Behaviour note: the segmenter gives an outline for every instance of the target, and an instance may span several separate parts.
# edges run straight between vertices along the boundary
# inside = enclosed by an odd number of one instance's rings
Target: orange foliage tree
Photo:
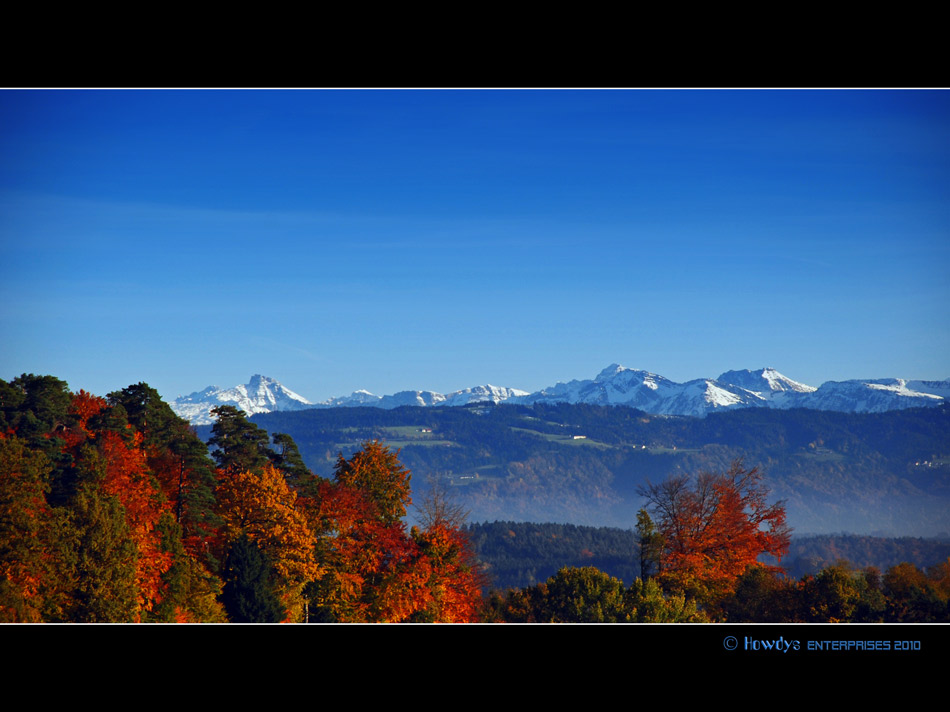
[[[142,435],[135,432],[131,445],[127,445],[117,433],[105,430],[99,437],[101,451],[105,459],[106,476],[101,489],[107,494],[115,496],[124,507],[127,522],[132,536],[138,547],[138,556],[136,564],[136,583],[142,611],[149,611],[161,598],[163,582],[161,578],[171,565],[172,557],[162,546],[159,522],[162,516],[169,508],[156,482],[148,474],[145,451],[141,448]]]
[[[477,622],[482,602],[481,589],[486,583],[467,536],[460,529],[445,522],[436,522],[421,530],[415,526],[411,533],[419,549],[418,565],[425,573],[425,593],[423,603],[412,616],[415,622]]]
[[[52,468],[48,459],[42,452],[31,451],[24,442],[11,433],[0,432],[0,622],[42,622],[43,589],[51,585],[47,533],[51,524],[45,496],[49,489],[46,479]]]
[[[377,518],[388,524],[396,523],[406,515],[408,506],[411,502],[410,471],[402,466],[398,459],[398,450],[393,451],[377,440],[365,442],[349,459],[344,459],[341,453],[335,468],[335,480],[338,484],[358,490],[374,504]]]
[[[687,476],[672,478],[659,485],[648,484],[639,491],[648,500],[648,509],[662,538],[659,579],[666,588],[684,593],[709,605],[732,591],[737,580],[749,566],[763,566],[779,572],[779,567],[760,563],[759,556],[770,555],[779,560],[787,552],[790,540],[783,502],[767,503],[769,491],[758,468],[745,469],[741,461],[735,461],[726,473],[701,473],[693,483]]]
[[[400,521],[392,522],[381,516],[376,502],[366,493],[351,485],[338,481],[320,481],[316,487],[315,496],[308,500],[311,520],[320,533],[318,548],[323,573],[309,589],[318,619],[337,622],[397,622],[407,619],[418,606],[414,601],[422,591],[425,575],[409,566],[416,554],[416,545],[406,536],[405,525]]]
[[[410,501],[410,472],[398,462],[398,453],[373,440],[347,459],[338,458],[334,481],[316,481],[307,500],[308,517],[319,534],[318,553],[325,571],[309,588],[316,619],[343,622],[460,622],[474,620],[480,599],[479,580],[474,559],[463,532],[452,521],[432,521],[408,534],[402,518]]]
[[[127,526],[136,550],[135,561],[135,585],[139,614],[148,612],[161,600],[163,585],[162,577],[172,564],[172,557],[162,545],[159,523],[163,514],[169,511],[168,503],[148,468],[142,434],[133,430],[127,423],[114,430],[116,423],[109,421],[109,407],[106,400],[81,390],[73,398],[71,412],[77,419],[77,424],[66,436],[66,450],[72,453],[78,463],[98,473],[98,488],[101,493],[115,498],[121,505]]]
[[[216,492],[219,514],[224,522],[223,537],[229,545],[245,533],[268,556],[279,578],[278,589],[286,606],[296,617],[296,610],[301,604],[301,591],[304,585],[320,575],[320,568],[315,557],[315,541],[303,512],[298,507],[296,493],[289,488],[283,474],[273,466],[265,465],[260,472],[245,471],[230,473],[222,472]]]

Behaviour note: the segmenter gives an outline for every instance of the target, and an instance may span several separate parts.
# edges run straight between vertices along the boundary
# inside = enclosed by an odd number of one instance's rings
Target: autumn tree
[[[365,492],[342,481],[318,480],[315,485],[313,494],[305,500],[312,530],[318,532],[317,554],[321,572],[307,588],[307,595],[313,606],[314,620],[320,622],[396,622],[404,620],[417,609],[412,603],[413,591],[422,589],[424,575],[413,577],[407,573],[417,546],[407,535],[403,521],[389,521],[380,515],[377,503]]]
[[[219,515],[224,522],[223,537],[229,547],[242,536],[246,536],[261,549],[273,565],[278,588],[288,609],[298,612],[305,605],[301,598],[303,586],[319,576],[320,569],[315,556],[315,540],[304,514],[297,506],[297,495],[288,485],[281,472],[268,463],[259,472],[249,471],[222,473],[216,493]]]
[[[163,589],[162,577],[171,565],[172,556],[163,549],[159,522],[169,506],[148,467],[142,444],[143,436],[128,423],[123,410],[111,409],[106,400],[80,390],[73,398],[69,409],[76,422],[65,434],[65,451],[71,455],[78,491],[68,506],[78,529],[79,563],[91,567],[80,575],[80,588],[96,578],[119,581],[128,567],[132,566],[135,603],[134,620],[141,620],[161,598]],[[113,557],[103,557],[104,551],[112,551]],[[110,543],[96,539],[101,536],[107,537]]]
[[[774,573],[761,566],[750,566],[737,581],[733,592],[722,604],[722,615],[727,622],[749,623],[768,623],[797,622],[802,620],[800,599],[802,588],[795,583],[781,578]]]
[[[42,452],[30,450],[20,438],[0,432],[0,622],[40,622],[43,618],[43,591],[50,586],[49,544],[50,512],[46,500],[48,489],[47,478],[52,468],[48,459]]]
[[[574,622],[603,623],[626,622],[628,618],[624,603],[624,586],[620,580],[603,573],[594,567],[568,567],[560,570],[545,583],[540,605],[533,614],[537,622]]]
[[[564,567],[543,583],[521,589],[510,590],[504,595],[494,592],[490,595],[485,618],[498,622],[539,623],[656,623],[703,622],[708,620],[704,614],[697,611],[695,602],[686,600],[683,594],[666,594],[655,579],[635,579],[629,588],[624,588],[623,582],[593,567]]]
[[[476,619],[480,605],[480,571],[467,537],[456,520],[458,512],[444,502],[423,503],[422,525],[407,533],[403,518],[411,501],[410,472],[399,463],[398,452],[372,440],[348,459],[340,455],[332,482],[315,478],[306,498],[311,529],[318,533],[318,553],[322,574],[307,589],[314,606],[315,621],[362,622],[462,622]]]
[[[946,622],[950,621],[950,560],[942,564],[931,568],[928,575],[911,563],[903,562],[888,569],[883,578],[883,587],[887,600],[886,621],[891,622],[911,623],[924,622]]]
[[[134,433],[128,435],[144,456],[144,466],[156,486],[153,500],[163,499],[158,517],[151,522],[153,545],[168,564],[155,583],[156,592],[155,601],[144,613],[143,620],[161,622],[217,622],[227,620],[217,599],[222,583],[215,573],[219,565],[209,545],[222,522],[216,513],[214,495],[214,467],[206,447],[186,421],[176,415],[155,390],[143,382],[109,394],[107,401],[110,407],[96,416],[101,427],[110,422],[114,432],[123,433],[121,416]]]
[[[425,605],[411,617],[414,622],[472,622],[478,619],[483,604],[481,591],[488,588],[489,581],[478,560],[465,526],[469,512],[453,498],[443,481],[435,480],[415,506],[419,525],[412,527],[410,534],[418,547],[418,567],[427,569],[426,585],[429,590]]]
[[[686,476],[672,478],[659,485],[647,484],[638,491],[647,500],[649,512],[663,538],[660,581],[667,589],[683,592],[707,605],[732,591],[736,581],[749,566],[768,566],[758,561],[761,555],[770,555],[779,560],[788,550],[791,532],[786,525],[784,502],[768,503],[768,492],[758,468],[747,469],[737,460],[726,473],[701,473],[694,482]]]
[[[686,623],[709,622],[705,612],[698,611],[694,600],[687,600],[683,593],[665,593],[655,578],[645,579],[636,578],[626,592],[624,602],[628,623]]]
[[[209,456],[206,445],[201,441],[187,422],[175,414],[169,405],[163,401],[157,392],[145,383],[139,383],[109,394],[108,401],[115,407],[123,408],[129,423],[144,436],[143,444],[149,467],[160,484],[191,551],[197,552],[203,542],[220,523],[214,516],[214,464]]]
[[[340,484],[360,491],[375,505],[378,518],[389,525],[398,522],[407,514],[407,506],[411,504],[410,471],[401,465],[398,458],[399,451],[390,449],[377,440],[363,443],[363,447],[346,460],[340,453],[335,469],[335,481]]]
[[[184,487],[164,487],[165,463],[174,463],[174,441],[165,426],[179,427],[183,422],[143,383],[104,399],[82,391],[72,394],[65,383],[52,377],[24,375],[10,383],[0,382],[0,548],[0,608],[3,619],[60,622],[198,621],[225,619],[217,599],[219,580],[184,547],[183,525],[190,521],[187,508],[174,507],[187,497],[194,480],[190,472]],[[194,457],[186,456],[189,463],[203,459],[211,469],[205,446],[189,432]]]

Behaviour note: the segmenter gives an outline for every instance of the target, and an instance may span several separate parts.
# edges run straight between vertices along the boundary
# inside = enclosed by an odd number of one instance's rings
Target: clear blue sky
[[[533,390],[574,378],[590,378],[612,362],[653,371],[677,381],[716,376],[725,370],[769,366],[805,383],[868,377],[950,378],[950,93],[943,91],[579,90],[3,91],[0,104],[0,378],[46,372],[99,395],[144,380],[169,399],[211,385],[232,386],[262,372],[315,401],[365,388],[379,395],[407,389],[453,390],[488,383]]]

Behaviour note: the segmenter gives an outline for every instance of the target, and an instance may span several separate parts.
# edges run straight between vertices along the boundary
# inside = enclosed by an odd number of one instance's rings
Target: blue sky
[[[761,90],[109,90],[3,91],[0,98],[0,378],[46,372],[99,395],[145,380],[168,400],[212,384],[230,387],[262,372],[315,402],[364,388],[380,395],[406,389],[454,390],[487,383],[533,390],[574,378],[590,378],[611,363],[649,370],[677,381],[716,376],[725,370],[769,366],[805,383],[869,377],[950,378],[950,93],[945,91]]]

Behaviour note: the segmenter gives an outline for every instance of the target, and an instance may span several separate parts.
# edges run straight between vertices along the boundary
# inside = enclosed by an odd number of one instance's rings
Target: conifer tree
[[[640,576],[644,581],[657,575],[660,570],[663,541],[663,537],[657,530],[648,512],[641,508],[638,513],[636,530],[639,544]]]
[[[273,570],[268,559],[258,546],[246,534],[242,534],[233,544],[227,558],[224,575],[224,587],[221,599],[231,623],[279,623],[285,618],[285,611],[274,589]]]
[[[301,456],[297,445],[291,436],[283,433],[275,433],[272,437],[275,449],[271,458],[274,466],[282,472],[287,480],[288,484],[295,488],[299,488],[311,475]]]
[[[71,535],[62,542],[68,547],[64,558],[72,563],[66,581],[72,582],[65,604],[63,622],[84,622],[97,623],[136,622],[140,620],[140,592],[136,583],[138,558],[138,552],[122,506],[117,497],[103,493],[97,486],[87,483],[80,488],[71,509]]]
[[[229,474],[245,471],[259,471],[272,460],[273,454],[269,446],[269,438],[267,432],[249,421],[243,411],[233,406],[222,405],[212,409],[211,414],[217,417],[212,429],[213,434],[207,443],[213,447],[212,455],[217,463],[219,469]]]

